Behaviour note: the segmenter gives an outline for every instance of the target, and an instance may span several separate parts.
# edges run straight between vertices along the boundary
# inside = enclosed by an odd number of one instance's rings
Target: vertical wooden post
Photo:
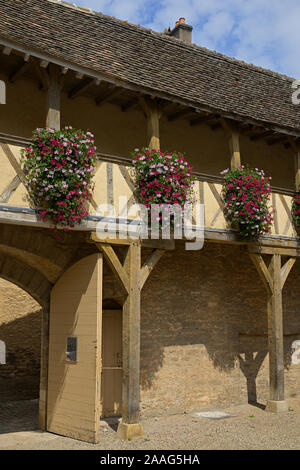
[[[226,136],[228,140],[230,153],[230,165],[232,169],[241,166],[240,144],[239,143],[239,133],[232,123],[225,119],[221,119],[221,123],[224,130]]]
[[[48,376],[48,368],[49,346],[49,306],[42,308],[41,342],[41,348],[40,371],[40,380],[39,403],[39,428],[45,431],[47,427],[47,398]]]
[[[237,168],[242,165],[241,164],[240,148],[239,143],[239,133],[235,131],[233,131],[230,136],[229,139],[229,144],[231,163],[231,168]]]
[[[281,254],[274,254],[272,257],[269,268],[269,272],[273,280],[273,290],[268,297],[268,334],[269,356],[270,397],[266,408],[271,411],[276,407],[280,406],[282,408],[286,409],[286,405],[284,401],[284,367],[283,344],[283,329],[282,306],[281,272]],[[276,403],[280,401],[280,405]]]
[[[296,149],[298,150],[295,153],[294,160],[295,158],[295,180],[296,190],[298,190],[300,186],[300,149]]]
[[[297,191],[299,189],[300,181],[300,148],[296,142],[295,142],[291,136],[289,136],[289,141],[291,146],[294,153],[295,176],[295,185]]]
[[[284,395],[284,361],[283,336],[282,290],[286,280],[295,262],[296,258],[292,257],[288,259],[285,264],[281,267],[281,254],[275,251],[269,250],[271,256],[271,260],[268,268],[259,252],[259,248],[249,248],[251,258],[263,282],[268,294],[268,338],[269,360],[269,368],[270,398],[267,404],[266,410],[273,412],[287,411],[287,406]]]
[[[123,439],[139,438],[144,436],[143,428],[139,421],[140,375],[140,321],[141,299],[141,291],[146,281],[164,253],[164,249],[154,249],[141,267],[141,241],[136,241],[127,241],[128,245],[124,263],[122,264],[119,258],[110,244],[101,243],[97,243],[98,247],[103,253],[107,262],[115,275],[118,282],[126,297],[123,306],[122,344],[123,366],[122,397],[122,420],[119,424],[118,429],[118,435]],[[91,239],[98,242],[97,234],[93,234]]]
[[[47,429],[47,406],[48,384],[48,366],[49,344],[49,307],[44,307],[42,313],[41,345],[40,385],[39,408],[39,427],[42,431]],[[60,76],[59,68],[53,64],[49,64],[49,69],[48,73],[43,74],[43,76],[47,85],[47,99],[46,122],[46,126],[57,130],[60,129],[60,96],[62,85],[62,79]]]
[[[50,127],[56,130],[60,130],[60,105],[61,99],[60,99],[62,84],[62,79],[60,75],[59,68],[53,64],[49,64],[48,78],[47,80],[48,84],[47,95],[47,108],[46,123],[46,127]]]
[[[126,272],[129,280],[129,291],[123,307],[123,374],[122,397],[122,421],[119,425],[118,430],[118,435],[123,439],[143,437],[143,428],[139,421],[139,403],[140,381],[140,312],[141,290],[140,280],[141,260],[141,244],[137,242],[129,245],[124,266]]]
[[[156,101],[152,100],[147,100],[143,98],[140,98],[140,102],[145,113],[147,118],[147,122],[148,144],[148,148],[151,150],[160,150],[160,140],[159,125],[159,121],[161,116],[161,112],[158,105]]]
[[[160,113],[157,105],[153,105],[150,109],[150,111],[148,117],[148,146],[150,150],[160,150],[160,142],[159,125]]]

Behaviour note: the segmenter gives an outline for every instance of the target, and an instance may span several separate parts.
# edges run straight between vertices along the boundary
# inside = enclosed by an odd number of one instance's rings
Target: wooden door
[[[121,416],[122,394],[122,310],[112,310],[110,311],[103,311],[102,338],[102,411],[103,417],[117,416]]]
[[[50,307],[49,361],[48,384],[47,417],[47,430],[51,432],[93,443],[99,442],[99,433],[101,409],[100,397],[101,371],[102,278],[102,254],[95,254],[82,259],[66,271],[52,289]]]

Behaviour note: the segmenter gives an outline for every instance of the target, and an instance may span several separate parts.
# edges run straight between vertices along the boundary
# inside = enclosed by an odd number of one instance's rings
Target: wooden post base
[[[144,433],[143,426],[139,423],[131,424],[119,422],[117,433],[121,439],[128,440],[135,439],[139,439],[144,437]]]
[[[269,400],[267,403],[267,405],[265,411],[276,413],[287,412],[288,410],[288,406],[286,401]]]

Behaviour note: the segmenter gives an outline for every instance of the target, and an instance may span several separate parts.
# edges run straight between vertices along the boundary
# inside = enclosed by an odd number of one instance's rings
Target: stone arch
[[[0,256],[0,277],[16,285],[21,288],[30,295],[44,308],[48,307],[49,303],[50,293],[52,285],[49,281],[41,272],[25,263],[15,258],[7,256]]]
[[[48,229],[43,229],[27,226],[22,226],[11,224],[0,224],[0,245],[17,249],[48,260],[53,264],[63,269],[68,265],[73,255],[72,250],[66,250],[63,244],[59,243],[53,232]]]

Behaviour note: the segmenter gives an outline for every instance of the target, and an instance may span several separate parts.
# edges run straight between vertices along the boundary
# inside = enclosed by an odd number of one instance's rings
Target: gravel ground
[[[261,408],[249,405],[241,405],[218,409],[235,416],[228,418],[215,420],[197,417],[191,413],[149,418],[142,420],[145,432],[144,439],[123,442],[117,437],[116,432],[117,421],[101,422],[101,442],[98,446],[90,444],[52,434],[38,431],[37,426],[37,418],[38,400],[32,400],[17,402],[1,402],[0,407],[0,449],[26,449],[81,450],[86,449],[91,450],[110,449],[122,450],[149,449],[161,450],[172,449],[184,450],[245,449],[300,449],[300,400],[293,399],[289,401],[290,411],[279,415],[268,413]]]

